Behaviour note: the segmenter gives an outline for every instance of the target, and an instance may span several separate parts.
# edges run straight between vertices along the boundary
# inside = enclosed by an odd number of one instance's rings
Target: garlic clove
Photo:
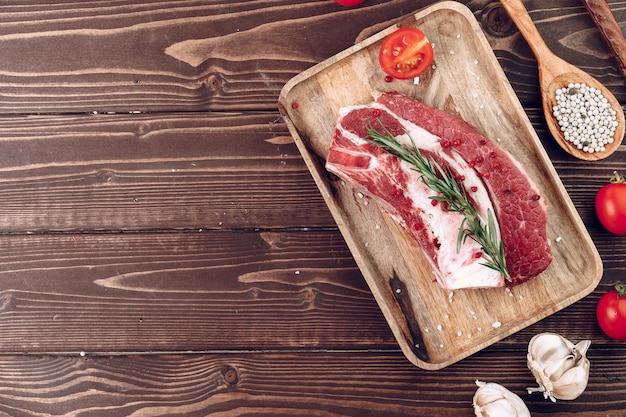
[[[591,342],[587,340],[582,341],[575,345],[564,337],[553,333],[542,333],[533,337],[529,343],[527,360],[529,368],[533,374],[539,386],[538,388],[528,388],[528,392],[542,392],[545,398],[550,398],[554,403],[557,399],[566,400],[572,400],[580,396],[587,386],[590,364],[586,354]]]
[[[476,417],[531,417],[530,413],[521,398],[501,385],[496,383],[490,383],[479,381],[475,381],[478,388],[474,396],[473,401],[474,410]]]
[[[574,345],[570,342],[557,334],[551,333],[542,333],[534,336],[530,341],[528,351],[531,354],[535,361],[546,362],[551,362],[556,359],[560,359],[569,354]],[[536,343],[537,339],[541,339],[541,343]]]
[[[565,373],[574,367],[575,363],[575,359],[573,355],[569,355],[562,358],[557,358],[552,362],[544,362],[545,366],[543,372],[552,382],[556,381]]]
[[[589,375],[589,361],[585,358],[581,365],[571,368],[560,377],[554,384],[554,391],[558,393],[558,398],[562,400],[572,400],[578,398],[586,388]],[[585,381],[584,385],[581,381]]]

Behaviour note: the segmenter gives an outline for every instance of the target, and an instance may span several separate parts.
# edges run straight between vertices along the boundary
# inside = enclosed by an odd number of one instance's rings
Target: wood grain
[[[188,232],[73,234],[69,233],[9,235],[0,236],[0,329],[4,336],[0,352],[76,353],[82,351],[104,354],[143,351],[224,351],[246,349],[298,350],[337,349],[347,350],[376,349],[397,350],[398,345],[339,232],[268,232],[193,231]],[[598,229],[592,234],[600,240],[599,251],[604,254],[605,273],[599,288],[584,300],[496,344],[501,348],[523,350],[532,336],[541,331],[557,331],[574,340],[592,338],[594,345],[624,347],[604,337],[595,321],[595,305],[601,294],[621,279],[626,260],[622,255],[626,247],[622,239],[607,237]],[[574,327],[563,328],[563,323],[577,323]]]
[[[475,379],[499,381],[524,397],[534,415],[603,417],[623,414],[625,345],[603,337],[594,319],[594,307],[601,294],[624,276],[626,242],[600,228],[593,209],[593,195],[615,169],[626,170],[624,150],[597,164],[580,164],[551,142],[540,114],[536,60],[517,31],[486,35],[602,256],[605,272],[599,287],[583,300],[446,369],[434,373],[416,368],[403,355],[276,110],[280,89],[290,78],[353,44],[361,33],[379,28],[433,2],[424,0],[368,0],[358,8],[344,8],[329,0],[205,1],[98,1],[34,2],[15,0],[0,5],[0,202],[0,415],[5,416],[335,416],[470,416]],[[626,101],[626,86],[615,61],[580,1],[558,0],[551,2],[525,2],[550,49],[603,81],[621,101]],[[576,340],[590,337],[592,370],[588,390],[579,400],[554,404],[525,394],[524,388],[533,384],[524,359],[527,341],[539,331],[556,331]],[[480,22],[490,0],[465,1]],[[626,1],[609,1],[618,22],[626,22]]]
[[[0,66],[0,113],[143,111],[273,110],[282,85],[294,75],[349,46],[361,30],[388,16],[399,16],[430,2],[410,0],[388,2],[382,10],[374,4],[345,13],[340,6],[329,1],[295,1],[285,0],[236,2],[219,0],[204,2],[185,0],[176,2],[126,1],[87,2],[72,1],[59,5],[42,2],[17,1],[0,9],[0,41],[4,59]]]
[[[0,8],[0,42],[4,57],[0,65],[0,113],[65,113],[150,111],[273,110],[281,88],[290,78],[353,44],[361,31],[386,21],[397,19],[432,3],[426,0],[368,1],[360,8],[346,9],[326,0],[310,1],[276,0],[261,2],[232,2],[216,0],[200,3],[190,0],[177,1],[176,6],[161,2],[104,1],[100,2],[33,3],[22,0]],[[558,0],[547,5],[533,4],[533,14],[540,31],[553,51],[573,64],[581,67],[613,90],[622,102],[626,97],[622,75],[608,48],[581,3],[570,0]],[[490,36],[494,50],[523,103],[539,102],[536,62],[518,32],[503,37]],[[626,7],[624,1],[610,1],[611,7],[618,22],[626,19]],[[482,11],[491,1],[460,1],[468,5],[480,20]]]
[[[251,113],[174,113],[153,115],[37,116],[4,118],[0,120],[0,232],[91,230],[118,230],[265,228],[334,227],[334,223],[287,130],[277,114]]]
[[[0,235],[0,330],[4,336],[0,352],[97,352],[102,353],[155,351],[255,350],[361,348],[381,346],[397,348],[379,309],[338,232],[248,232],[211,231],[207,232],[188,232],[27,235]]]
[[[319,352],[305,355],[273,353],[257,354],[158,355],[121,357],[21,357],[7,356],[0,358],[0,415],[15,417],[39,415],[111,417],[124,416],[183,416],[190,417],[212,415],[228,417],[247,416],[381,416],[404,417],[423,415],[466,417],[474,416],[471,404],[476,379],[499,382],[522,397],[533,414],[560,417],[579,415],[598,417],[620,414],[626,405],[622,392],[623,376],[619,369],[625,365],[623,360],[615,361],[610,352],[590,353],[593,366],[590,380],[591,388],[575,401],[552,403],[538,394],[528,395],[524,389],[535,384],[526,366],[524,356],[491,351],[437,373],[422,371],[407,363],[399,353],[363,353]],[[43,396],[55,401],[40,401]]]

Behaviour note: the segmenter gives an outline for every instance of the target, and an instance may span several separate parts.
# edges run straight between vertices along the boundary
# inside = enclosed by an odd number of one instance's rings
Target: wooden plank
[[[251,113],[188,113],[10,117],[0,120],[0,232],[91,230],[191,229],[335,227],[334,222],[278,113]]]
[[[332,2],[298,2],[278,0],[260,2],[215,0],[208,2],[185,0],[176,3],[144,1],[67,2],[62,5],[19,0],[0,8],[0,45],[4,54],[0,69],[0,113],[120,111],[233,110],[274,109],[282,85],[294,75],[351,45],[361,30],[383,19],[397,17],[429,3],[425,0],[405,0],[355,9],[346,9]]]
[[[431,3],[425,0],[401,0],[385,2],[369,2],[358,8],[343,8],[331,2],[297,2],[282,0],[237,3],[221,0],[199,3],[192,0],[178,1],[175,7],[168,2],[149,2],[121,1],[48,3],[17,0],[0,8],[0,45],[4,54],[0,69],[0,113],[18,113],[116,111],[229,110],[274,109],[281,88],[290,78],[353,44],[361,32],[385,27],[381,22],[390,23]],[[624,100],[626,92],[617,64],[581,3],[573,0],[559,0],[545,5],[533,5],[533,17],[546,41],[555,53],[588,71],[614,90],[619,99]],[[487,31],[490,42],[523,103],[539,103],[536,61],[516,31],[495,35]],[[480,20],[488,20],[482,13],[489,1],[483,0],[477,2],[461,1],[470,6]],[[611,1],[617,21],[626,20],[626,8],[623,1]]]
[[[399,350],[398,344],[342,238],[337,231],[249,232],[214,231],[210,232],[0,235],[0,330],[3,336],[0,352],[76,353],[83,351],[93,354],[150,351],[181,351],[296,350],[342,349]],[[595,346],[624,347],[603,335],[595,320],[595,306],[601,294],[621,279],[626,260],[622,255],[626,244],[615,239],[601,244],[600,249],[605,255],[605,274],[599,287],[585,299],[497,343],[498,348],[523,350],[532,336],[542,331],[554,331],[576,341],[591,337]],[[564,323],[577,323],[564,329]],[[456,308],[453,299],[448,308]]]
[[[110,417],[127,416],[216,416],[231,417],[248,415],[277,417],[284,416],[370,416],[411,417],[418,415],[473,417],[472,398],[476,388],[474,381],[478,379],[500,383],[519,395],[525,402],[533,415],[603,417],[610,415],[621,415],[626,405],[622,370],[626,364],[616,351],[591,352],[592,370],[588,390],[575,401],[559,401],[555,405],[538,394],[530,395],[525,392],[526,387],[536,385],[526,365],[524,352],[501,352],[492,350],[438,372],[423,371],[409,364],[400,353],[370,352],[318,352],[305,355],[284,353],[254,353],[113,357],[66,357],[0,356],[0,415],[15,417],[38,415],[55,416],[75,416],[82,415]]]
[[[97,352],[107,354],[111,352],[236,350],[319,349],[386,347],[398,347],[339,232],[241,232],[213,231],[208,232],[0,235],[0,331],[3,335],[0,352]]]

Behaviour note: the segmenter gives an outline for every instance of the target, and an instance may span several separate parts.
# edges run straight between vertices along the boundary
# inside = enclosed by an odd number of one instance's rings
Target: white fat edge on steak
[[[421,217],[432,242],[439,242],[436,259],[429,259],[434,269],[437,281],[444,289],[451,290],[467,288],[498,287],[504,286],[504,278],[500,273],[484,265],[484,258],[476,256],[483,252],[479,244],[468,238],[458,251],[457,241],[463,217],[458,213],[446,211],[441,204],[433,205],[430,196],[434,195],[433,191],[425,185],[420,176],[409,163],[400,160],[403,170],[412,172],[410,183],[400,187],[410,194],[413,208]],[[377,102],[366,106],[351,106],[340,109],[337,127],[342,135],[356,144],[364,144],[365,140],[344,129],[341,123],[342,118],[351,111],[361,108],[377,108],[390,114],[402,125],[407,133],[396,138],[402,143],[411,146],[411,141],[420,149],[428,151],[441,157],[455,172],[465,177],[464,184],[469,191],[473,185],[477,190],[471,193],[478,212],[484,223],[489,209],[493,214],[493,207],[485,186],[474,170],[459,155],[451,156],[442,152],[441,139],[422,128],[404,119],[400,118]],[[369,195],[379,203],[380,207],[390,214],[392,218],[406,228],[405,223],[395,208],[380,198],[372,195],[365,189],[358,187],[362,193]],[[366,171],[378,168],[382,164],[377,158],[370,158],[370,166],[365,169]],[[349,181],[342,173],[339,167],[328,166],[334,173]]]

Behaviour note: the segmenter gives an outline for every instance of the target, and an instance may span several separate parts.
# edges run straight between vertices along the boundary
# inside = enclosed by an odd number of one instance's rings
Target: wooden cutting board
[[[592,241],[474,16],[464,5],[450,1],[435,4],[408,17],[400,23],[381,32],[295,77],[284,86],[280,96],[281,112],[326,202],[406,357],[420,368],[435,370],[452,364],[573,303],[593,291],[602,277],[602,262]],[[548,205],[549,216],[547,229],[554,260],[547,270],[536,278],[512,289],[476,289],[451,292],[443,290],[434,280],[433,270],[416,242],[370,200],[362,196],[347,184],[326,172],[324,165],[340,106],[368,104],[373,90],[398,91],[421,100],[430,105],[457,113],[507,150],[521,163],[539,187]],[[400,26],[418,27],[427,35],[435,50],[434,66],[418,80],[387,82],[376,60],[381,41]]]

